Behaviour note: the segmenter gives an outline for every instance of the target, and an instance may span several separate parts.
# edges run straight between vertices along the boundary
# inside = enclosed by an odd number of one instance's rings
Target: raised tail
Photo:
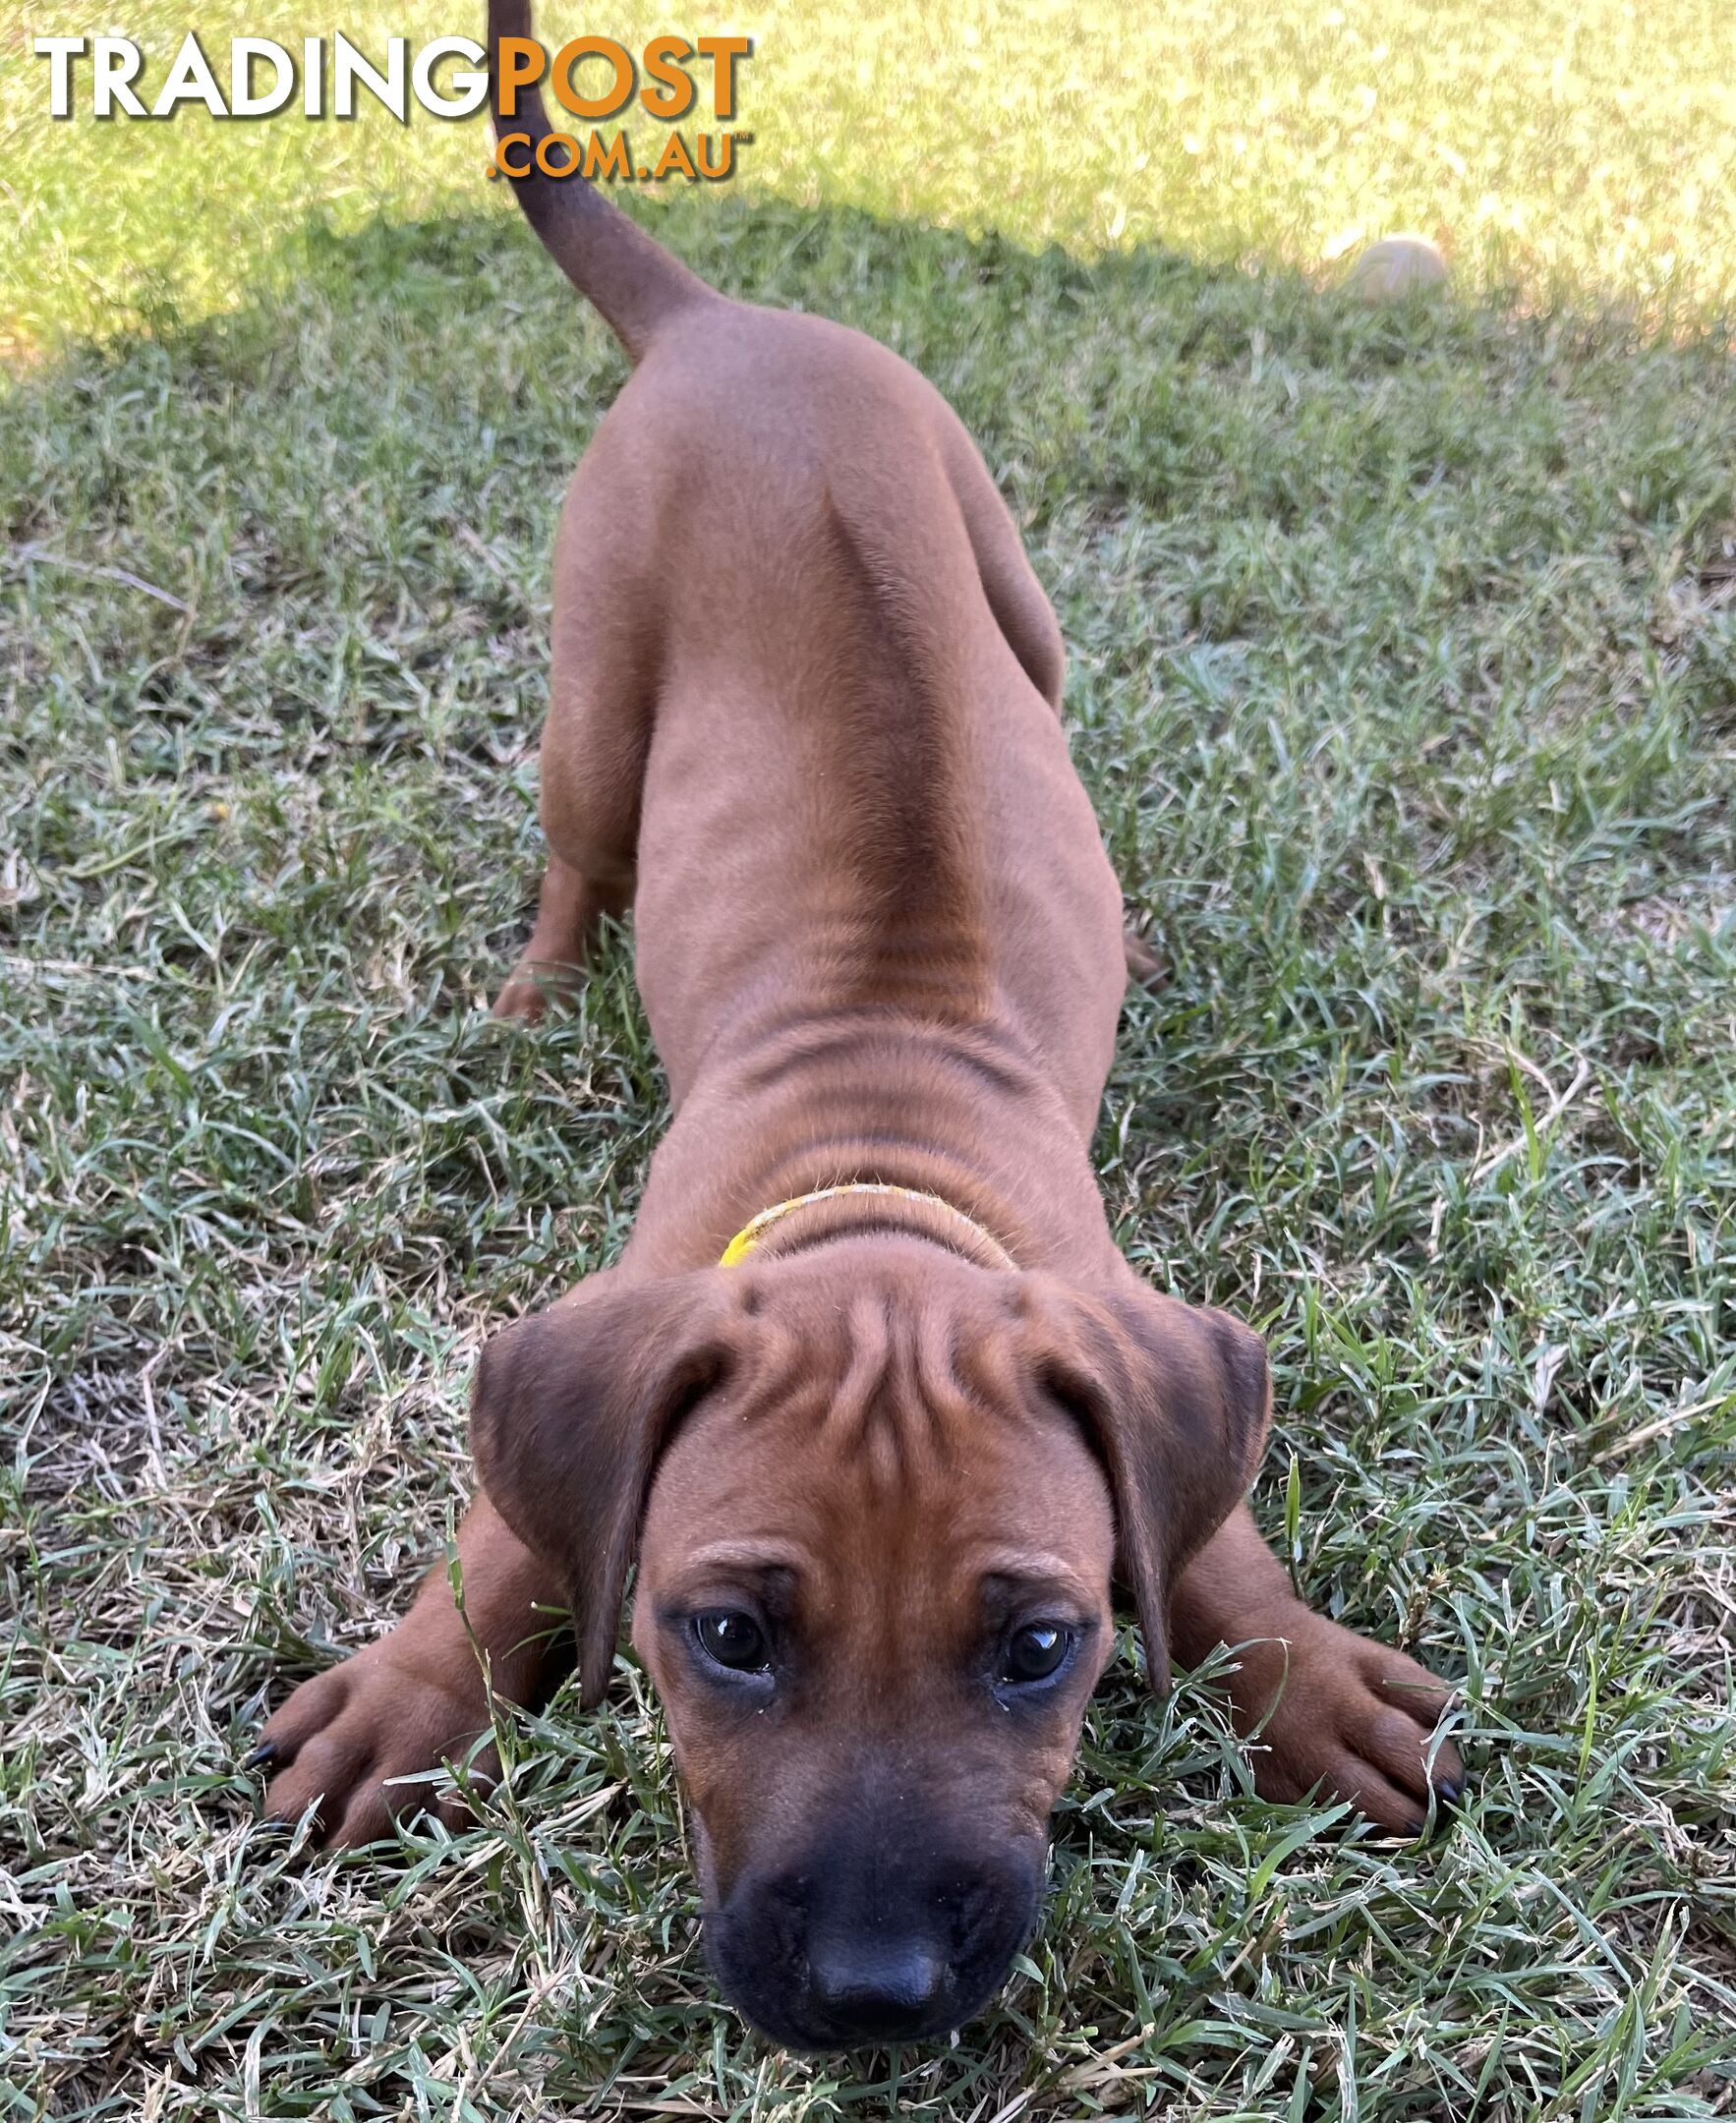
[[[677,314],[696,305],[723,300],[579,175],[550,179],[535,167],[534,148],[551,132],[540,88],[519,89],[515,119],[501,119],[499,47],[503,38],[528,38],[531,33],[531,0],[489,0],[490,99],[496,136],[518,132],[529,136],[532,151],[531,175],[510,181],[533,229],[574,286],[600,313],[636,366],[660,330]]]

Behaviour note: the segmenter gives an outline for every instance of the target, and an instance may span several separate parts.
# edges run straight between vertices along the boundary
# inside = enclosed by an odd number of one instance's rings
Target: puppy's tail
[[[511,182],[535,233],[573,284],[601,314],[636,366],[657,335],[677,314],[696,305],[723,300],[578,174],[550,180],[536,168],[534,149],[551,132],[540,88],[519,91],[515,119],[500,116],[500,45],[502,38],[531,36],[531,0],[489,0],[489,55],[492,109],[496,136],[519,131],[530,136],[531,174]]]

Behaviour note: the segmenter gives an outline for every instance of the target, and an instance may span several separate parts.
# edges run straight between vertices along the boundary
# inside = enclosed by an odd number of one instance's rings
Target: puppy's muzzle
[[[1043,1857],[1041,1844],[983,1855],[938,1844],[908,1820],[883,1837],[818,1847],[793,1867],[772,1865],[746,1873],[706,1920],[709,1953],[721,1986],[745,2017],[785,2046],[824,2051],[942,2036],[974,2015],[1000,1988],[1038,1916]]]

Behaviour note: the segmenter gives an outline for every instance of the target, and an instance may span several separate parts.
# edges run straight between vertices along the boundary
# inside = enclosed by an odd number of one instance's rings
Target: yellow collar
[[[788,1215],[810,1205],[838,1197],[857,1195],[894,1196],[926,1204],[941,1210],[965,1227],[989,1252],[999,1256],[999,1266],[1012,1271],[1016,1265],[1005,1247],[980,1224],[941,1196],[890,1183],[855,1181],[826,1187],[784,1200],[758,1213],[729,1240],[719,1260],[720,1267],[733,1267],[757,1247],[768,1231]]]

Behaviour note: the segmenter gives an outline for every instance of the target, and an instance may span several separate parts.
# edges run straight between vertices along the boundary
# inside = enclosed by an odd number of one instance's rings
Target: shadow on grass
[[[1529,316],[1440,294],[1375,309],[1284,272],[1237,273],[1149,248],[1092,259],[840,211],[683,194],[643,216],[716,286],[749,300],[811,309],[866,330],[913,362],[947,394],[980,443],[1032,546],[1075,653],[1069,708],[1089,732],[1110,717],[1153,633],[1135,626],[1130,650],[1094,623],[1103,586],[1138,595],[1205,715],[1217,715],[1249,648],[1278,646],[1305,666],[1321,649],[1456,712],[1489,680],[1442,652],[1459,621],[1534,587],[1542,575],[1668,545],[1683,586],[1716,587],[1733,504],[1722,445],[1727,354],[1716,338],[1665,346],[1602,310]],[[255,303],[183,329],[166,312],[143,334],[82,349],[15,382],[0,409],[0,504],[12,545],[8,573],[88,614],[114,705],[170,714],[181,681],[284,624],[310,646],[360,653],[334,615],[376,623],[412,674],[447,666],[451,620],[530,649],[547,596],[546,551],[565,477],[626,371],[605,331],[500,200],[499,212],[424,220],[380,219],[341,237],[317,216],[287,235]],[[1683,684],[1709,714],[1728,693],[1733,667],[1726,634],[1688,615]],[[1099,789],[1113,854],[1136,886],[1143,866],[1114,771]],[[378,699],[368,716],[340,697],[327,712],[347,738],[414,741]],[[1519,646],[1521,662],[1496,679],[1573,694]],[[292,724],[332,688],[299,671],[287,686]]]

